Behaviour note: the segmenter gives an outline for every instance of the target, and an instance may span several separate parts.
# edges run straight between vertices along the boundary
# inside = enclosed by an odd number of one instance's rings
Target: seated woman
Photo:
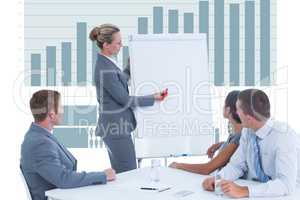
[[[228,128],[230,133],[226,142],[221,142],[214,144],[207,150],[207,154],[209,158],[212,158],[209,162],[201,164],[195,164],[179,163],[175,162],[171,163],[169,167],[184,170],[191,172],[200,174],[207,175],[211,173],[217,169],[219,169],[226,165],[238,147],[241,134],[242,127],[240,119],[236,112],[236,107],[235,105],[240,91],[231,91],[227,96],[225,100],[225,106],[224,104],[223,114],[224,118],[229,120]],[[214,154],[218,149],[219,151],[217,156],[213,158]]]

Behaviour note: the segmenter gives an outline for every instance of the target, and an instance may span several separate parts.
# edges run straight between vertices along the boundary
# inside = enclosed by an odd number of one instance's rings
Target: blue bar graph
[[[269,86],[270,84],[270,33],[270,0],[261,0],[260,3],[260,49],[261,47],[260,54],[260,84],[263,86]]]
[[[168,33],[178,33],[179,31],[178,25],[179,23],[178,14],[178,10],[169,10],[168,13]]]
[[[153,7],[153,33],[156,34],[163,33],[163,7]]]
[[[138,20],[138,34],[148,34],[148,18],[146,17],[139,17]]]
[[[245,77],[245,85],[248,86],[254,86],[255,84],[255,2],[253,1],[246,1],[245,4]]]
[[[34,86],[41,86],[41,55],[39,54],[31,54],[31,85]]]
[[[63,120],[61,124],[62,125],[83,126],[87,126],[96,125],[97,121],[97,106],[79,105],[81,106],[64,106],[64,111]]]
[[[214,81],[216,86],[223,86],[224,84],[224,0],[215,0],[214,11],[214,20],[215,26],[214,33],[215,37],[214,48],[214,58],[215,56],[214,65],[215,63],[214,72]]]
[[[58,23],[59,31],[65,34],[54,43],[58,33],[47,24],[43,25],[50,31],[41,38],[34,35],[43,35],[45,31],[40,24],[32,21],[32,17],[36,15],[47,20],[51,20],[50,16],[57,17],[57,13],[51,13],[47,7],[42,3],[38,5],[32,5],[26,0],[25,4],[33,9],[25,8],[26,34],[25,69],[32,72],[30,86],[81,86],[94,85],[94,81],[90,82],[94,77],[95,64],[99,50],[95,43],[88,43],[88,33],[95,24],[91,17],[99,17],[100,23],[115,23],[121,30],[123,35],[127,36],[133,33],[144,34],[182,33],[186,34],[197,33],[203,33],[207,35],[207,42],[209,58],[209,66],[212,73],[210,78],[215,86],[236,86],[240,85],[251,86],[259,85],[264,86],[270,86],[272,82],[272,68],[276,61],[272,52],[276,52],[276,43],[273,44],[271,40],[276,32],[276,21],[272,19],[276,13],[276,0],[242,0],[237,1],[231,0],[198,0],[193,3],[184,1],[179,3],[174,0],[166,2],[155,2],[144,4],[132,2],[132,9],[126,10],[121,14],[112,9],[110,13],[98,15],[91,14],[86,17],[74,15],[75,10],[70,9],[70,13],[66,13]],[[125,46],[122,52],[123,61],[122,65],[126,67],[127,61],[128,47]],[[104,4],[109,10],[115,4],[118,0],[113,0]],[[53,2],[53,7],[69,7],[69,2],[62,5]],[[46,15],[37,15],[34,10],[38,10]],[[46,48],[46,52],[36,52],[36,50]],[[127,38],[123,37],[123,43],[127,46]],[[57,69],[62,70],[62,77],[58,73]],[[118,18],[117,22],[106,20]],[[99,10],[104,9],[101,1]],[[90,6],[82,4],[82,8]],[[149,10],[143,14],[140,14],[147,9]],[[56,76],[62,79],[57,81]],[[41,33],[37,33],[40,29]]]
[[[87,79],[87,24],[84,22],[78,22],[77,25],[77,84],[80,85],[86,85]]]
[[[240,69],[239,71],[240,57],[240,53],[239,55],[240,49],[239,42],[240,38],[239,27],[239,4],[230,4],[230,85],[233,86],[238,86],[239,84],[239,77]]]
[[[46,49],[46,64],[47,82],[47,86],[55,86],[56,84],[56,47],[54,46],[47,46]]]
[[[194,14],[192,13],[184,13],[184,33],[193,33],[194,31]]]
[[[69,128],[55,127],[53,131],[53,135],[56,137],[59,142],[63,144],[66,148],[88,148],[88,128]]]
[[[62,50],[61,55],[62,73],[62,84],[65,86],[70,86],[71,84],[71,72],[72,58],[71,53],[72,55],[71,42],[62,42],[61,46]]]

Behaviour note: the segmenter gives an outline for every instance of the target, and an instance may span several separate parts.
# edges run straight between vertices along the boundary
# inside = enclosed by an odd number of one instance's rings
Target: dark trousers
[[[109,156],[111,165],[114,170],[118,173],[119,173],[135,169],[137,168],[136,159],[136,155],[134,145],[131,136],[113,137],[107,136],[103,138],[104,142],[108,151]]]

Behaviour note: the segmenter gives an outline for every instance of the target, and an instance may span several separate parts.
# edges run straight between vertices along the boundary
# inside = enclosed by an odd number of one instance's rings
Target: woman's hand
[[[180,164],[181,163],[173,162],[169,165],[170,168],[179,169],[180,167],[179,168]]]
[[[168,89],[167,89],[163,90],[163,91],[159,93],[155,93],[154,95],[154,99],[157,101],[163,101],[168,95]]]
[[[210,191],[214,191],[215,187],[215,178],[213,177],[208,177],[210,178],[206,178],[202,183],[202,186],[204,190]]]
[[[212,145],[208,148],[207,153],[208,157],[211,158],[213,157],[215,152],[216,152],[216,149],[217,151],[222,143],[217,143]]]

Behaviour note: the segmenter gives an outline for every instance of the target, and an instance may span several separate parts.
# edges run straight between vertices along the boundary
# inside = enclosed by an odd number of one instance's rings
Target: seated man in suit
[[[235,198],[252,197],[272,197],[288,195],[292,193],[300,182],[300,140],[298,135],[286,124],[270,119],[270,103],[268,97],[263,91],[255,89],[248,89],[240,92],[236,105],[238,114],[241,120],[243,126],[242,133],[240,140],[240,145],[230,161],[219,173],[222,179],[220,185],[221,189],[227,196]],[[241,186],[233,182],[231,182],[243,176],[251,180],[259,181],[259,184],[245,186]],[[203,188],[210,191],[214,190],[215,184],[215,180],[213,176],[203,181]]]
[[[71,188],[97,184],[104,184],[108,181],[113,181],[115,178],[115,171],[112,169],[107,169],[102,172],[92,172],[88,173],[84,172],[77,172],[76,169],[77,161],[67,149],[61,144],[57,140],[53,135],[52,132],[54,126],[59,124],[61,120],[63,111],[63,107],[61,103],[61,96],[57,91],[47,90],[42,90],[33,94],[33,95],[30,101],[30,106],[34,121],[31,125],[24,138],[21,149],[21,157],[20,166],[29,188],[29,190],[33,200],[46,200],[45,191],[56,188]]]

